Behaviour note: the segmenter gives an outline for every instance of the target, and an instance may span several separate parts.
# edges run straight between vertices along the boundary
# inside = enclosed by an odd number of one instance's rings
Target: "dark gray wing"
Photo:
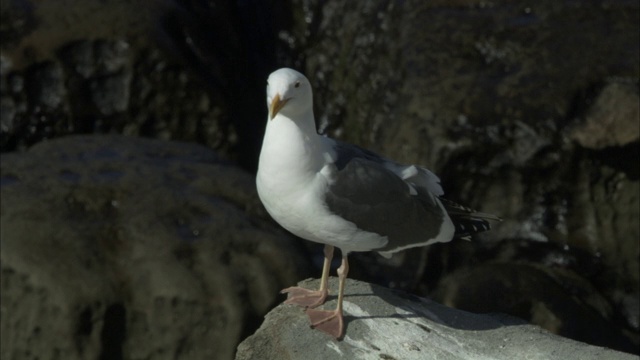
[[[443,195],[443,191],[438,177],[427,169],[413,165],[405,165],[397,163],[389,159],[383,157],[371,151],[357,146],[332,139],[337,156],[335,163],[336,167],[341,171],[353,158],[359,158],[368,160],[382,165],[393,172],[407,182],[411,184],[416,188],[421,188],[422,191],[431,193],[437,196]]]
[[[330,211],[357,225],[359,229],[389,237],[386,247],[374,249],[381,252],[391,252],[404,248],[425,245],[434,241],[440,234],[443,223],[449,221],[445,211],[435,196],[418,192],[412,195],[408,184],[379,162],[370,160],[364,157],[352,157],[335,174],[334,182],[328,187],[325,200]],[[450,236],[445,239],[441,237],[440,241],[450,241]]]
[[[388,160],[373,152],[355,145],[350,144],[339,141],[340,140],[331,139],[334,143],[334,149],[338,155],[335,165],[338,169],[338,170],[342,170],[352,159],[357,158],[365,159],[379,164],[383,164],[388,161]]]

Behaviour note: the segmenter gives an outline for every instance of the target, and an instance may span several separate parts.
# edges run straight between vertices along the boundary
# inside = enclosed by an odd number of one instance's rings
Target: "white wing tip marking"
[[[417,175],[418,174],[418,170],[416,166],[412,165],[403,169],[401,173],[401,177],[404,181],[405,180],[412,177]]]

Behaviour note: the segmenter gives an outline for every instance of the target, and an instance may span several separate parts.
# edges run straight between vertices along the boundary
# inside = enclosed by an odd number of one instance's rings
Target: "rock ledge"
[[[345,310],[346,335],[342,341],[336,341],[321,332],[310,329],[308,319],[301,308],[282,304],[270,312],[259,330],[239,345],[235,360],[262,359],[406,359],[476,359],[480,358],[511,359],[635,359],[633,355],[589,345],[554,335],[536,326],[530,325],[521,320],[501,314],[480,315],[449,308],[429,300],[367,283],[349,280],[346,289],[344,306]],[[305,280],[299,285],[310,288],[318,287],[318,280]],[[335,306],[336,296],[332,296],[325,306],[329,308]],[[337,278],[330,281],[330,289],[337,289]]]

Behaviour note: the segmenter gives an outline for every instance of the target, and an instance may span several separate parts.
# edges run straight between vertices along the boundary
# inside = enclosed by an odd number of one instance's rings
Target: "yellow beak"
[[[281,99],[279,94],[275,94],[277,95],[273,98],[271,103],[269,107],[269,120],[272,120],[281,109],[282,109],[289,99],[285,99],[283,100]]]

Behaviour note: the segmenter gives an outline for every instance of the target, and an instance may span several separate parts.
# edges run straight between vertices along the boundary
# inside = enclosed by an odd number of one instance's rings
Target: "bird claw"
[[[321,331],[337,339],[341,339],[343,335],[344,325],[342,312],[338,310],[323,310],[307,309],[306,311],[311,323],[311,327]]]
[[[314,308],[321,305],[325,302],[328,292],[327,290],[311,290],[299,287],[290,287],[281,291],[282,294],[287,294],[287,300],[284,301],[285,304],[290,304],[304,307],[309,308]]]

